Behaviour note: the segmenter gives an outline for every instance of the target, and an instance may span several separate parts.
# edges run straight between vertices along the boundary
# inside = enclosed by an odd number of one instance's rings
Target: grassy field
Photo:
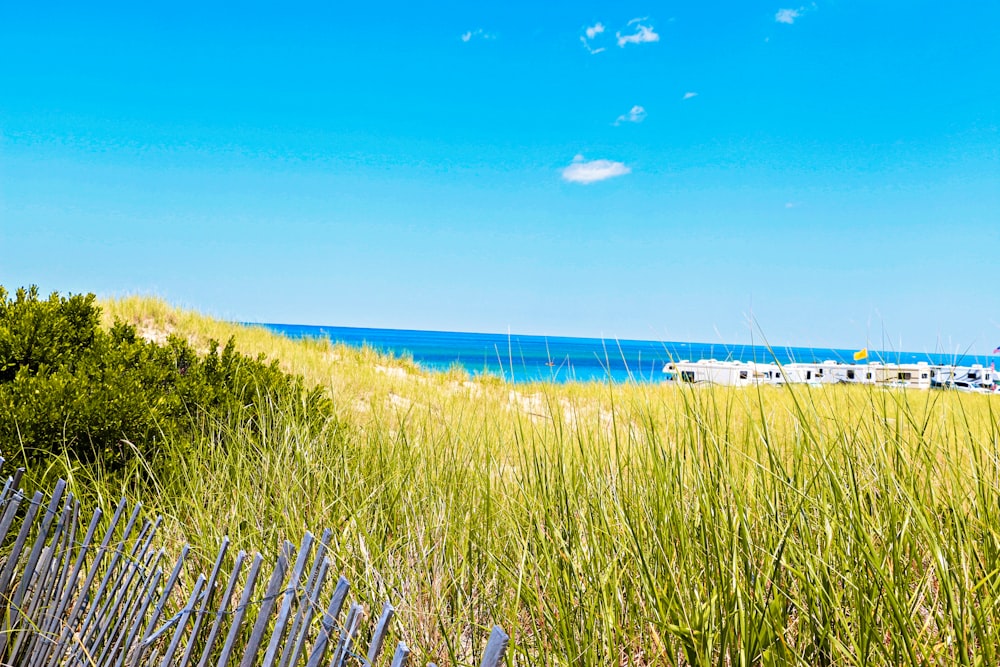
[[[142,297],[103,302],[106,319],[131,321],[150,337],[176,332],[200,346],[235,335],[239,350],[278,359],[284,368],[330,390],[338,418],[321,427],[296,422],[287,406],[275,405],[253,431],[222,422],[207,427],[198,442],[167,444],[167,464],[152,485],[142,473],[118,478],[69,465],[75,488],[108,505],[123,494],[164,515],[168,549],[187,541],[208,560],[225,534],[240,548],[275,553],[279,540],[330,527],[336,532],[335,565],[355,584],[359,598],[374,605],[387,598],[399,608],[396,635],[415,649],[415,664],[468,665],[494,622],[513,635],[511,659],[515,664],[570,665],[998,664],[1000,660],[1000,432],[996,397],[942,392],[908,392],[859,387],[730,389],[643,385],[508,385],[494,379],[472,379],[463,373],[429,374],[404,361],[321,342],[293,342],[257,329],[222,323]]]

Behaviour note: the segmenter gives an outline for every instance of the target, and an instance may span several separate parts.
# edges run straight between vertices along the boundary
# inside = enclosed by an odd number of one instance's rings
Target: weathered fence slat
[[[204,574],[198,576],[198,578],[186,605],[181,612],[176,623],[177,627],[170,644],[165,654],[161,663],[162,667],[169,667],[175,653],[180,645],[189,618],[195,610],[203,588],[207,580]],[[193,635],[190,641],[194,641]]]
[[[401,642],[397,646],[390,667],[405,667],[407,663],[410,651],[409,650],[405,643]]]
[[[69,555],[75,536],[75,522],[78,505],[73,498],[72,494],[68,494],[62,517],[57,525],[57,536],[53,538],[54,548],[48,552],[44,568],[48,574],[36,588],[37,592],[28,611],[28,619],[34,619],[38,626],[38,631],[31,634],[23,650],[26,656],[29,667],[35,663],[42,651],[40,647],[44,642],[46,651],[50,642],[49,629],[53,617],[52,610],[53,606],[58,604],[62,583],[67,574],[70,561]],[[16,655],[21,649],[19,645],[21,636],[11,652]],[[70,518],[66,517],[70,511]]]
[[[17,468],[13,476],[9,477],[4,487],[3,494],[3,499],[6,500],[8,493],[17,493],[20,489],[20,482],[25,472],[25,468],[21,467],[22,468]]]
[[[361,605],[357,603],[353,603],[349,609],[347,619],[344,625],[332,658],[330,663],[330,667],[342,667],[351,651],[354,637],[360,625],[361,619],[364,613]]]
[[[258,611],[258,615],[240,663],[240,667],[253,667],[263,637],[287,570],[288,559],[293,546],[286,540],[273,570],[262,601]]]
[[[52,499],[47,509],[43,514],[40,528],[28,557],[26,564],[20,573],[20,581],[12,598],[8,600],[8,612],[4,624],[6,632],[0,633],[0,656],[4,656],[8,640],[14,635],[15,641],[11,651],[12,657],[25,634],[18,631],[18,625],[31,581],[45,545],[53,519],[57,514],[58,507],[65,489],[65,481],[59,480],[54,491]],[[22,547],[15,545],[16,556],[12,554],[8,563],[9,570],[5,567],[3,585],[0,590],[6,591],[19,559],[19,553],[23,546],[22,536],[27,536],[26,528],[30,528],[30,523],[41,504],[42,498],[41,493],[36,493],[31,507],[32,519],[26,518],[18,537],[18,541]]]
[[[313,560],[313,566],[306,584],[304,594],[277,667],[288,667],[297,663],[307,637],[313,614],[329,568],[329,560],[325,557],[329,542],[332,536],[332,530],[328,528],[324,530]]]
[[[4,541],[9,530],[13,523],[17,510],[24,495],[19,491],[13,493],[9,499],[5,499],[6,507],[2,519],[0,519],[0,544]]]
[[[97,551],[81,590],[89,592],[97,575],[100,571],[101,564],[113,538],[114,532],[124,513],[126,506],[126,500],[122,497],[110,521],[101,544]],[[69,625],[74,625],[78,614],[82,612],[82,608],[88,601],[88,595],[79,595],[70,614],[68,621]],[[82,559],[84,554],[80,554]]]
[[[58,591],[58,581],[64,570],[60,565],[66,545],[66,536],[69,532],[69,523],[72,516],[73,495],[68,493],[59,519],[55,524],[50,547],[43,548],[38,570],[41,574],[35,586],[27,592],[22,606],[26,608],[27,619],[36,619],[40,630],[44,626],[46,619],[39,616],[47,616],[44,612],[52,603]],[[31,655],[31,649],[42,636],[42,632],[31,633],[23,632],[18,634],[11,649],[11,656],[16,658],[24,645],[26,655]]]
[[[228,660],[241,629],[243,620],[250,602],[263,560],[259,551],[255,556],[233,621],[217,665],[221,667],[226,667]]]
[[[56,507],[53,512],[53,518],[58,517],[51,526],[51,538],[47,546],[43,544],[36,568],[36,585],[26,589],[21,605],[22,611],[30,618],[34,618],[40,604],[44,604],[54,592],[55,587],[52,578],[58,575],[58,568],[52,568],[53,559],[59,559],[63,538],[63,528],[68,523],[70,508],[69,502],[72,498],[72,494],[67,494],[60,512]],[[12,653],[16,653],[16,649],[12,648]]]
[[[303,538],[287,589],[284,595],[274,627],[270,641],[266,649],[262,667],[272,667],[288,620],[293,602],[298,598],[298,587],[308,558],[311,553],[314,540],[313,535],[307,531]]]
[[[35,496],[28,506],[25,518],[4,568],[0,575],[0,591],[7,591],[12,578],[15,572],[23,549],[42,498],[41,492],[36,492]]]
[[[242,566],[247,554],[242,549],[237,555],[227,586],[222,596],[221,605],[208,635],[202,655],[198,663],[198,667],[207,667],[215,639],[219,634],[224,617],[227,615],[229,603],[237,585]],[[228,546],[228,537],[224,543]]]
[[[89,630],[96,614],[98,613],[99,605],[110,581],[117,570],[117,564],[121,557],[120,542],[112,550],[111,561],[108,565],[105,574],[102,578],[96,593],[90,601],[89,609],[78,633],[80,639],[75,645],[70,657],[76,659],[82,659],[79,654],[87,648],[87,639],[90,635]],[[95,575],[98,562],[102,559],[107,550],[113,535],[113,527],[110,527],[92,568]],[[139,507],[138,502],[123,531],[122,542],[127,539],[138,517]],[[85,596],[82,596],[78,604],[83,604]],[[124,498],[121,504],[124,508]],[[84,587],[89,590],[89,586]]]
[[[509,636],[498,626],[494,626],[492,631],[482,658],[481,667],[498,667],[503,662],[509,642]]]
[[[209,604],[212,599],[217,579],[223,563],[230,542],[228,537],[224,537],[206,585],[206,593],[195,617],[191,633],[191,637],[177,667],[186,667],[196,646],[196,640]]]
[[[113,597],[109,596],[98,616],[98,621],[93,631],[92,638],[87,643],[95,650],[104,644],[105,648],[98,660],[99,664],[103,662],[125,615],[129,602],[138,589],[142,589],[142,577],[136,578],[137,574],[147,572],[142,563],[149,548],[159,522],[158,520],[155,525],[147,521],[140,532],[112,587],[118,590]],[[135,581],[136,590],[132,588]]]
[[[130,645],[132,635],[131,630],[137,630],[137,624],[141,624],[141,618],[136,618],[137,611],[143,607],[143,602],[152,595],[152,591],[158,581],[156,573],[162,578],[162,572],[158,565],[164,554],[163,548],[147,556],[142,568],[139,581],[123,605],[119,617],[111,631],[109,640],[98,662],[103,667],[114,662],[113,657],[118,654],[123,641],[126,645]]]
[[[298,548],[284,540],[267,581],[260,590],[264,557],[256,552],[240,588],[249,555],[241,550],[225,575],[229,538],[222,540],[209,575],[185,573],[190,547],[185,546],[165,577],[164,548],[154,546],[162,519],[140,520],[141,507],[137,502],[130,513],[123,499],[109,519],[97,508],[83,532],[80,504],[61,479],[48,495],[37,491],[29,501],[19,486],[24,470],[19,469],[4,482],[0,495],[0,544],[16,531],[0,570],[0,666],[49,667],[64,665],[99,667],[190,667],[198,655],[196,667],[228,667],[238,662],[241,667],[344,667],[348,664],[378,667],[396,608],[386,601],[373,627],[366,655],[358,655],[362,622],[369,615],[361,604],[351,601],[344,622],[340,621],[351,587],[342,575],[326,594],[332,562],[328,554],[333,532],[326,529],[318,541],[307,531]],[[495,626],[483,655],[482,667],[500,667],[510,638]],[[389,667],[406,667],[411,652],[405,642],[398,641]],[[324,610],[320,602],[330,595]]]
[[[115,663],[115,667],[122,667],[129,654],[129,650],[135,650],[133,642],[138,635],[139,630],[154,599],[154,593],[162,578],[164,572],[161,568],[157,568],[149,583],[147,590],[147,594],[142,597],[142,603],[140,608],[132,623]]]
[[[307,667],[319,667],[328,647],[331,634],[336,625],[336,619],[338,618],[350,588],[349,582],[341,576],[322,620],[321,628],[307,663]]]
[[[374,665],[383,645],[389,624],[394,614],[395,609],[389,602],[385,602],[383,608],[372,637],[367,655],[367,660],[369,665]]]
[[[76,588],[76,583],[102,516],[102,511],[98,508],[94,513],[83,541],[80,546],[73,568],[66,580],[59,597],[59,603],[47,627],[47,636],[54,636],[56,630],[61,622],[67,621],[64,627],[67,629],[72,626],[72,616],[68,619],[63,619],[63,615],[71,600]],[[57,656],[61,656],[65,646],[64,641],[59,641],[52,644],[42,651],[37,660],[32,660],[31,667],[41,667],[48,663],[49,654],[53,651],[57,651]],[[82,593],[79,598],[85,597]]]
[[[185,544],[179,557],[158,601],[154,607],[153,612],[140,641],[133,649],[133,656],[130,664],[134,667],[138,665],[144,652],[151,644],[150,638],[153,634],[173,589],[179,577],[184,562],[189,552],[189,547]]]

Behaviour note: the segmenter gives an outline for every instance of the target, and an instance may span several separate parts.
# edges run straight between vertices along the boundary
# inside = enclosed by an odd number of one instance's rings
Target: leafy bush
[[[119,322],[106,332],[99,327],[100,313],[93,294],[64,297],[54,293],[43,301],[35,287],[17,290],[14,299],[0,286],[0,451],[9,460],[31,466],[64,454],[85,463],[99,461],[109,470],[119,469],[137,454],[155,464],[158,447],[167,438],[189,442],[208,420],[235,420],[251,428],[260,421],[261,409],[276,402],[300,411],[307,421],[318,425],[332,416],[331,404],[321,390],[305,388],[301,378],[281,372],[276,362],[267,363],[262,356],[254,359],[236,352],[232,338],[223,348],[213,341],[206,355],[200,356],[185,340],[171,336],[163,346],[141,339],[133,326]]]

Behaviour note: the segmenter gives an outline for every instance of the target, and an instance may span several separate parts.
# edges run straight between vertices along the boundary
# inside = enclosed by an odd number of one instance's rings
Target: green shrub
[[[252,429],[260,420],[261,409],[275,403],[294,406],[308,422],[319,424],[333,416],[330,402],[319,389],[307,389],[300,378],[283,373],[275,363],[238,354],[231,339],[223,348],[213,341],[206,355],[199,356],[184,339],[171,336],[163,346],[139,338],[133,326],[119,322],[106,332],[99,327],[100,313],[93,294],[62,297],[55,292],[43,301],[36,287],[18,289],[12,301],[4,288],[0,287],[0,453],[20,465],[33,466],[64,455],[85,463],[100,461],[106,470],[118,470],[137,454],[155,465],[158,449],[164,438],[191,442],[208,420],[236,421]]]

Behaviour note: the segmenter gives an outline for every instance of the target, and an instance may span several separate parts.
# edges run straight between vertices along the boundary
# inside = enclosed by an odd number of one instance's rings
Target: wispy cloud
[[[814,1],[810,6],[801,6],[797,8],[786,8],[780,9],[775,13],[775,22],[791,25],[799,18],[803,16],[808,11],[817,9],[817,5]]]
[[[795,208],[799,206],[799,203],[795,202],[787,202],[786,201],[785,206],[786,209],[790,209]]]
[[[605,31],[605,27],[602,23],[598,22],[593,26],[587,27],[585,30],[586,37],[589,39],[594,39],[597,35],[602,33]]]
[[[647,114],[646,110],[641,105],[634,105],[629,111],[629,112],[618,117],[613,125],[617,126],[627,122],[632,123],[640,123],[646,118]]]
[[[487,32],[480,28],[473,31],[468,31],[464,33],[460,37],[462,41],[467,43],[476,38],[487,40],[495,39],[495,35]]]
[[[682,100],[688,100],[698,96],[698,92],[687,92],[683,95]]]
[[[584,184],[590,184],[630,173],[631,169],[621,162],[602,159],[586,161],[583,155],[576,155],[571,164],[563,169],[562,174],[563,179],[569,182]]]
[[[796,18],[798,18],[801,14],[801,9],[779,9],[775,16],[775,21],[780,23],[789,24],[793,24]]]
[[[580,37],[581,41],[587,50],[592,54],[599,53],[605,51],[605,47],[594,48],[591,43],[597,36],[605,32],[605,26],[600,22],[598,22],[592,26],[586,27],[583,35]]]
[[[617,42],[619,47],[623,47],[629,44],[637,44],[657,42],[660,38],[651,25],[647,25],[648,18],[637,18],[629,21],[628,25],[632,27],[633,33],[624,35],[620,32],[616,33]]]

